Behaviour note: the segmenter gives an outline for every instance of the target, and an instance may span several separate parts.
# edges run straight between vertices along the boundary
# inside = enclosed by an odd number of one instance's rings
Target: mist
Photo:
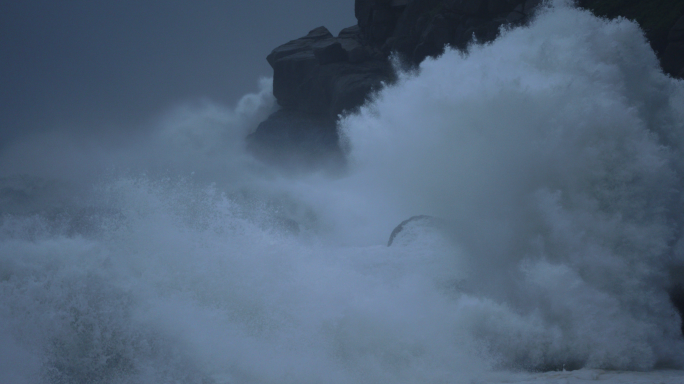
[[[681,320],[666,291],[675,280],[670,267],[684,264],[681,240],[684,109],[684,82],[664,75],[639,26],[630,20],[602,20],[561,0],[543,9],[529,26],[506,30],[491,44],[472,43],[464,53],[452,49],[408,72],[397,68],[398,81],[377,91],[360,110],[341,116],[338,125],[347,161],[343,172],[287,172],[257,160],[246,150],[245,137],[276,108],[271,80],[257,72],[248,92],[231,102],[203,98],[171,104],[127,131],[38,130],[16,135],[0,151],[0,381],[16,383],[341,383],[582,382],[588,380],[679,383],[684,362]],[[408,223],[388,247],[386,241],[397,224],[414,215],[431,215],[440,221]]]

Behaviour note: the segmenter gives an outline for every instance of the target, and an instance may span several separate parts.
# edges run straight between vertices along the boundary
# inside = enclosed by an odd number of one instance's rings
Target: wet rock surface
[[[248,149],[252,151],[256,156],[266,162],[284,167],[302,169],[312,169],[331,166],[336,167],[344,163],[337,132],[335,122],[327,116],[304,113],[295,109],[284,108],[269,116],[267,120],[261,123],[256,131],[247,138]]]
[[[282,109],[264,121],[248,139],[249,147],[262,160],[280,165],[303,161],[313,164],[325,164],[343,159],[335,124],[340,115],[354,110],[364,103],[372,92],[395,79],[391,62],[393,54],[406,67],[416,66],[426,58],[440,56],[447,45],[464,51],[473,40],[482,43],[494,40],[500,33],[502,27],[523,25],[531,20],[537,10],[544,5],[543,0],[355,0],[355,14],[358,24],[341,30],[337,38],[324,27],[315,28],[306,35],[274,49],[266,58],[274,70],[273,93]],[[656,0],[652,2],[641,2],[630,0],[579,0],[578,5],[604,17],[627,17],[640,23],[660,60],[665,73],[684,78],[684,0]]]
[[[684,15],[678,19],[678,20],[668,34],[667,44],[663,52],[661,62],[665,72],[680,78],[684,78]]]
[[[610,18],[623,17],[637,22],[643,30],[651,46],[659,58],[665,73],[675,77],[683,77],[681,70],[684,65],[684,57],[682,51],[681,34],[677,32],[682,30],[684,13],[684,0],[654,0],[646,1],[624,0],[577,0],[578,5],[591,11],[598,16]]]

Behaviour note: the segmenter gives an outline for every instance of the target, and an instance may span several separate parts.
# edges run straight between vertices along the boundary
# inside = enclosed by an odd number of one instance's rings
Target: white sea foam
[[[684,129],[684,84],[663,75],[641,31],[632,21],[604,21],[560,2],[528,27],[507,31],[492,44],[471,46],[467,55],[451,50],[378,93],[359,113],[343,117],[340,126],[348,146],[349,168],[346,176],[283,176],[251,159],[243,149],[243,138],[273,106],[268,83],[231,111],[213,106],[177,109],[139,137],[141,142],[114,147],[91,141],[84,151],[69,137],[59,137],[73,153],[68,158],[44,138],[28,140],[1,153],[4,175],[27,174],[3,179],[0,231],[0,383],[346,383],[577,382],[680,382],[681,371],[635,373],[605,370],[646,370],[684,367],[684,349],[679,317],[668,300],[669,267],[684,261],[678,242],[681,212],[682,136]],[[441,217],[440,226],[409,224],[390,248],[385,243],[396,224],[417,213]],[[85,166],[75,166],[78,158],[90,160]]]

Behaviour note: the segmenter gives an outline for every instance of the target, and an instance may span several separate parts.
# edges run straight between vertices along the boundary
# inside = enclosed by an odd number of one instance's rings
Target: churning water
[[[676,266],[684,264],[682,181],[684,162],[684,82],[664,76],[638,25],[625,20],[606,21],[561,3],[541,14],[531,26],[507,31],[491,45],[472,45],[467,55],[451,50],[375,95],[365,107],[339,121],[350,164],[344,174],[282,172],[254,161],[244,150],[244,138],[274,107],[268,81],[231,111],[212,105],[179,107],[129,143],[53,133],[20,141],[0,154],[3,176],[0,192],[0,383],[383,383],[560,382],[681,382],[683,373],[655,370],[684,368],[684,346],[678,314],[669,301],[667,289],[677,281]],[[388,235],[399,222],[419,213],[440,217],[439,226],[410,222],[388,248]]]

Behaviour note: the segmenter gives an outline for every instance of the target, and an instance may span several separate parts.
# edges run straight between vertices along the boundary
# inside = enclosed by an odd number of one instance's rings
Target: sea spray
[[[364,205],[364,210],[377,205],[377,220],[369,226],[384,226],[382,209],[407,217],[418,213],[438,216],[452,221],[452,238],[467,251],[470,269],[469,290],[510,306],[510,313],[537,318],[547,329],[524,335],[529,330],[512,331],[526,340],[541,338],[535,347],[497,336],[490,338],[502,324],[494,324],[484,337],[508,361],[521,360],[523,366],[536,367],[565,365],[647,369],[658,362],[681,364],[682,345],[678,335],[676,315],[667,299],[667,268],[674,258],[671,247],[678,235],[678,225],[672,219],[681,217],[681,105],[672,103],[681,92],[682,83],[664,76],[638,25],[626,20],[606,21],[587,13],[560,4],[541,14],[530,27],[507,31],[491,45],[471,45],[467,54],[449,49],[442,57],[422,63],[418,74],[405,74],[396,85],[383,90],[358,114],[347,116],[341,125],[349,143],[351,162],[356,164],[350,183],[367,191],[363,196],[380,198]]]
[[[626,20],[606,21],[559,3],[526,27],[503,32],[501,38],[486,46],[472,45],[466,53],[448,50],[442,57],[424,62],[417,73],[404,74],[358,112],[344,117],[339,125],[348,143],[349,169],[344,177],[283,175],[248,157],[242,140],[273,107],[267,84],[234,111],[208,105],[171,112],[136,143],[117,147],[93,142],[95,148],[63,158],[59,148],[44,152],[48,138],[28,140],[2,152],[3,175],[29,174],[4,178],[1,192],[0,265],[0,381],[16,383],[388,383],[459,383],[489,377],[488,381],[568,380],[607,377],[602,371],[583,371],[577,375],[520,373],[580,368],[647,370],[663,366],[681,368],[684,361],[679,317],[667,299],[669,265],[684,262],[678,243],[679,233],[684,84],[663,75],[638,26]],[[387,240],[394,226],[416,214],[432,214],[447,223],[440,229],[416,226],[388,248]],[[681,377],[653,374],[650,378],[674,383]],[[91,159],[83,168],[68,159]]]

